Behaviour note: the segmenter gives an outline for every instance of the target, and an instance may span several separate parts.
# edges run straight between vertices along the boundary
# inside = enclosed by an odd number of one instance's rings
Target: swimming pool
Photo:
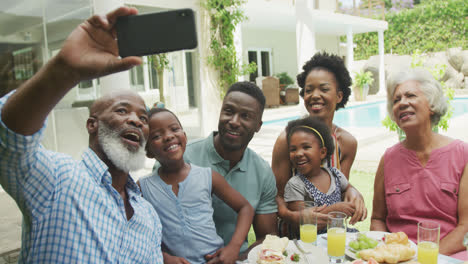
[[[346,107],[345,109],[341,109],[336,112],[334,118],[334,123],[343,127],[382,127],[381,121],[384,119],[387,114],[386,105],[386,101],[378,101],[371,103],[358,105]],[[454,108],[454,113],[453,117],[459,116],[465,113],[468,113],[468,97],[466,98],[456,98],[452,101],[452,105]],[[286,126],[289,121],[301,117],[299,116],[294,116],[294,117],[279,119],[277,120],[265,121],[263,125],[271,125]]]

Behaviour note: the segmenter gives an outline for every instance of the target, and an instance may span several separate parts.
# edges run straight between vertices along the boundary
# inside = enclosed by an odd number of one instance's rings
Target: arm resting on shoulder
[[[383,231],[387,232],[389,231],[386,225],[387,209],[385,197],[384,174],[384,157],[382,157],[379,164],[376,175],[374,183],[374,187],[373,208],[372,213],[370,230],[375,231]]]
[[[440,242],[439,253],[447,255],[451,255],[458,252],[466,249],[463,245],[464,236],[468,231],[468,199],[465,198],[468,196],[468,164],[466,164],[460,182],[458,197],[458,223],[455,229],[448,233]]]

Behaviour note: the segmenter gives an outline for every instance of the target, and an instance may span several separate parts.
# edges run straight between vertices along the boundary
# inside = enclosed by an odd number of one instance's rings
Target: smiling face
[[[144,161],[144,148],[148,134],[148,128],[146,108],[142,99],[137,95],[128,91],[117,93],[111,96],[107,96],[97,100],[93,105],[91,109],[91,115],[87,122],[87,128],[90,135],[90,146],[97,155],[105,162],[111,161],[111,164],[124,171],[139,169]]]
[[[186,134],[185,133],[176,117],[170,112],[163,111],[152,115],[149,122],[150,129],[149,138],[147,146],[147,153],[148,157],[156,158],[162,165],[177,161],[183,160],[183,155],[185,151],[187,140]]]
[[[302,174],[307,177],[320,171],[320,167],[322,163],[322,160],[326,157],[327,151],[325,147],[321,147],[321,144],[319,140],[312,132],[308,132],[301,130],[296,130],[291,136],[289,142],[289,154],[290,160],[293,166]]]
[[[310,115],[318,117],[325,122],[332,121],[337,104],[342,101],[343,93],[338,90],[338,85],[335,76],[329,71],[322,69],[313,69],[306,77],[304,88],[304,104]]]
[[[240,91],[235,91],[229,93],[224,99],[220,115],[218,126],[218,141],[215,141],[215,144],[219,143],[225,150],[234,151],[245,149],[256,132],[260,130],[262,123],[261,119],[262,111],[259,102],[253,97]]]
[[[420,84],[416,81],[406,81],[396,87],[393,97],[393,116],[398,126],[404,130],[414,126],[426,126],[431,127],[431,122],[430,118],[433,113],[430,109],[429,103],[425,95],[419,87]]]
[[[117,131],[120,138],[125,147],[132,151],[136,151],[145,145],[148,134],[148,119],[146,109],[142,99],[132,94],[120,95],[110,102],[108,103],[108,107],[99,114],[98,119],[100,122],[104,122],[110,129]]]

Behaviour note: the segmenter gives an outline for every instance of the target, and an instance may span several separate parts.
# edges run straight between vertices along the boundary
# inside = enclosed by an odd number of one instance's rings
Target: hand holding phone
[[[185,49],[192,49],[197,47],[197,37],[195,24],[194,13],[191,9],[180,9],[163,12],[151,13],[131,16],[119,17],[116,24],[117,38],[120,57],[135,56],[141,56]]]

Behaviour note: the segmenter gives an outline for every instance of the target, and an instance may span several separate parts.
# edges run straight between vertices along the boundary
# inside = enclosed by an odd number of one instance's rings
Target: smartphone
[[[120,57],[135,56],[141,56],[185,49],[193,49],[197,47],[197,37],[193,10],[189,9],[178,9],[164,12],[150,13],[140,15],[126,16],[118,18],[116,24],[117,39]]]

